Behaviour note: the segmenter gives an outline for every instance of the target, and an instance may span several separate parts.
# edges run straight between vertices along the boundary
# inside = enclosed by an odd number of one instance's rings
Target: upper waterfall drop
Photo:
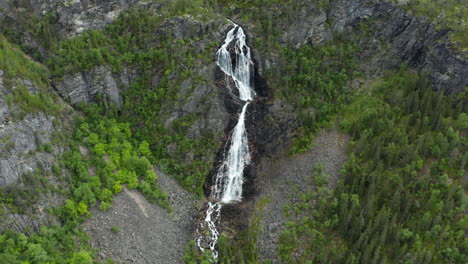
[[[228,33],[224,43],[216,54],[217,58],[216,62],[222,71],[233,79],[239,91],[239,98],[244,101],[252,100],[256,96],[252,82],[253,70],[254,66],[251,57],[251,52],[246,43],[246,36],[242,28],[233,22],[234,26]],[[234,42],[234,52],[236,56],[234,61],[235,65],[233,70],[233,59],[230,51],[233,40]]]

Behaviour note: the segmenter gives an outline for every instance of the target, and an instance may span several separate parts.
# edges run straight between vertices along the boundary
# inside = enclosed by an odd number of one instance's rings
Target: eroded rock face
[[[52,143],[54,134],[59,133],[65,129],[64,123],[66,118],[58,121],[57,117],[40,112],[34,112],[18,119],[16,112],[21,106],[7,104],[7,95],[11,95],[12,91],[20,86],[26,88],[30,94],[36,94],[42,91],[39,86],[27,79],[9,79],[7,88],[3,79],[3,71],[0,70],[0,186],[12,199],[13,203],[20,211],[11,212],[9,208],[3,208],[3,213],[0,222],[0,232],[11,229],[21,232],[27,232],[38,231],[42,225],[48,225],[56,220],[48,214],[45,208],[56,206],[63,202],[63,198],[57,193],[50,192],[51,186],[65,190],[66,186],[61,186],[52,172],[53,165],[59,164],[58,158],[65,152],[64,146]],[[42,180],[49,182],[44,186]],[[48,148],[40,148],[46,144]],[[63,113],[72,114],[64,110]],[[61,101],[56,104],[63,105]]]
[[[114,104],[119,108],[124,104],[121,95],[121,91],[128,87],[129,84],[137,75],[124,69],[120,74],[113,74],[109,66],[99,66],[88,72],[81,72],[70,75],[65,75],[62,81],[56,85],[58,91],[62,98],[69,101],[73,105],[82,102],[88,103],[89,102],[93,102],[98,94],[102,95],[103,99]]]
[[[196,84],[192,78],[188,78],[181,84],[178,101],[176,105],[167,105],[166,110],[169,114],[168,118],[163,120],[166,128],[170,127],[174,121],[187,115],[196,115],[197,117],[195,121],[186,133],[189,138],[196,139],[209,135],[215,135],[220,136],[226,126],[229,116],[225,108],[222,96],[222,92],[212,83],[208,83]],[[215,65],[214,63],[194,70],[197,75],[206,77],[213,76],[213,72]]]
[[[329,13],[330,18],[333,22],[332,28],[339,32],[346,30],[359,30],[359,22],[365,21],[369,28],[368,36],[361,44],[368,56],[383,56],[378,65],[372,67],[383,69],[397,67],[404,62],[424,73],[428,73],[436,89],[443,90],[447,93],[461,92],[468,84],[468,64],[465,58],[452,49],[447,34],[449,30],[437,30],[434,24],[424,18],[416,17],[391,3],[383,2],[371,3],[366,0],[357,0],[345,1],[341,0],[336,2]],[[388,54],[381,54],[387,42],[389,45]]]
[[[51,171],[52,164],[56,162],[53,153],[59,154],[60,150],[56,149],[49,153],[37,151],[41,144],[49,144],[53,133],[56,129],[53,124],[55,117],[47,115],[43,113],[32,113],[20,120],[13,120],[11,111],[15,111],[15,105],[11,110],[5,97],[12,92],[4,86],[3,78],[3,71],[0,70],[0,187],[6,187],[18,181],[21,176],[27,173],[31,173],[39,168]],[[11,81],[12,85],[11,89],[17,89],[16,85],[22,85],[32,94],[37,93],[39,88],[29,80],[23,79],[19,79]]]
[[[92,29],[101,28],[110,23],[117,17],[120,12],[127,9],[138,2],[137,0],[67,0],[63,1],[49,0],[30,0],[29,4],[35,14],[40,16],[49,13],[56,13],[58,18],[58,22],[61,33],[66,37],[71,37],[81,33],[85,30]]]
[[[50,143],[52,131],[54,131],[53,122],[54,117],[49,117],[39,112],[38,116],[29,115],[21,121],[11,122],[4,124],[0,124],[0,137],[2,140],[0,144],[0,186],[4,187],[16,182],[23,174],[33,172],[40,166],[45,169],[50,171],[52,166],[56,161],[51,153],[37,152],[40,144],[45,144]]]
[[[63,147],[51,146],[51,153],[38,150],[41,144],[51,144],[51,135],[59,129],[53,126],[55,117],[51,116],[47,116],[42,113],[28,115],[23,119],[19,121],[14,121],[0,122],[0,187],[4,189],[8,194],[12,192],[15,197],[14,204],[20,208],[22,212],[11,212],[6,207],[0,222],[0,232],[7,229],[11,229],[21,232],[26,232],[39,231],[41,226],[50,224],[55,221],[54,217],[50,216],[45,209],[46,208],[57,206],[62,203],[64,199],[58,194],[43,190],[38,193],[36,188],[45,188],[38,181],[35,174],[39,173],[48,180],[48,186],[50,186],[58,184],[57,179],[52,174],[52,166],[58,163],[57,157],[61,156],[64,150]],[[28,197],[21,197],[25,194],[16,193],[19,191],[24,192],[34,196],[33,200],[28,202]],[[0,93],[0,101],[2,101],[2,96]],[[56,188],[67,188],[65,186]]]
[[[468,63],[462,55],[457,54],[454,50],[450,48],[450,44],[447,34],[448,30],[436,30],[435,25],[429,22],[425,19],[416,17],[393,5],[388,3],[380,3],[373,6],[373,12],[369,19],[369,23],[373,38],[369,41],[375,41],[382,38],[390,44],[390,56],[393,56],[424,73],[428,73],[436,89],[443,90],[448,93],[461,92],[468,84]],[[394,66],[386,60],[385,60],[382,68]],[[358,21],[350,21],[350,26]]]
[[[417,17],[392,3],[384,1],[354,0],[338,0],[330,2],[330,6],[326,12],[314,4],[304,5],[302,9],[294,13],[294,19],[277,26],[281,37],[281,44],[296,47],[306,44],[317,45],[324,41],[333,39],[339,33],[346,31],[351,32],[360,32],[362,38],[359,44],[364,50],[362,56],[372,62],[371,68],[379,69],[379,74],[383,69],[396,68],[402,63],[406,63],[416,69],[428,74],[435,88],[450,93],[463,91],[468,84],[468,64],[465,55],[457,53],[451,46],[447,29],[436,29],[435,25],[425,18]],[[270,55],[261,59],[266,70],[276,65],[278,59]],[[362,32],[359,22],[364,22],[368,27],[369,32]]]
[[[9,108],[7,103],[6,98],[4,87],[3,77],[4,73],[1,69],[0,71],[0,124],[3,125],[3,124],[8,122],[10,119],[11,118]]]

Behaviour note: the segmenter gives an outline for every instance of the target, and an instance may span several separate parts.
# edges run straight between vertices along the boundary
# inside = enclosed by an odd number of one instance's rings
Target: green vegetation
[[[174,1],[168,1],[170,4],[170,10],[173,14],[177,15],[181,15],[198,11],[202,10],[203,0],[176,0]]]
[[[219,263],[258,263],[258,259],[259,255],[257,245],[257,239],[258,235],[261,231],[262,227],[260,226],[260,222],[264,216],[263,212],[265,205],[271,201],[267,198],[264,198],[256,203],[252,217],[248,226],[248,228],[237,233],[235,237],[221,236],[219,240]]]
[[[257,237],[261,229],[260,222],[263,217],[263,211],[266,204],[270,202],[270,198],[265,198],[257,202],[254,211],[247,228],[235,234],[231,235],[222,234],[219,239],[217,245],[219,256],[216,263],[228,264],[231,263],[259,263],[258,260]],[[191,264],[201,263],[206,264],[213,263],[212,258],[212,254],[210,250],[206,250],[205,252],[201,253],[193,240],[188,243],[185,250],[184,263]]]
[[[92,69],[96,65],[107,64],[111,65],[114,71],[120,72],[123,67],[139,69],[139,77],[130,85],[130,89],[125,93],[125,104],[122,109],[122,115],[116,118],[129,124],[134,132],[132,136],[141,141],[146,141],[153,152],[154,156],[150,158],[151,162],[159,164],[165,172],[175,176],[184,187],[202,196],[202,187],[208,174],[212,162],[209,158],[218,148],[218,143],[214,142],[215,135],[204,135],[199,139],[192,139],[187,137],[187,130],[199,116],[188,114],[174,121],[170,127],[165,127],[163,121],[170,117],[172,106],[187,99],[180,94],[180,88],[183,81],[190,81],[193,86],[206,83],[206,77],[194,74],[191,69],[198,67],[211,60],[217,43],[203,44],[205,49],[200,50],[201,38],[197,38],[184,40],[172,38],[171,32],[161,32],[156,34],[152,31],[164,22],[164,16],[156,15],[144,10],[132,10],[119,16],[117,20],[104,30],[87,31],[78,37],[61,42],[58,48],[49,59],[47,64],[55,76],[59,77],[66,73]],[[160,76],[157,81],[153,78],[156,74]],[[175,152],[168,152],[169,148],[175,149]]]
[[[36,62],[32,59],[27,57],[19,48],[9,42],[4,36],[0,35],[0,68],[4,73],[6,81],[16,78],[26,79],[38,85],[42,88],[46,88],[48,81],[48,72],[47,68],[40,64]]]
[[[345,40],[336,40],[335,42],[325,43],[324,45],[313,47],[309,45],[305,45],[296,50],[292,49],[284,49],[281,54],[284,59],[279,64],[283,66],[272,71],[269,75],[276,76],[283,76],[279,83],[273,86],[282,88],[276,88],[286,100],[296,107],[301,123],[298,136],[294,141],[290,152],[293,154],[305,151],[309,149],[313,141],[313,134],[317,129],[327,125],[331,117],[341,109],[348,95],[346,87],[347,81],[355,75],[354,70],[356,63],[357,45]]]
[[[45,263],[93,264],[92,255],[88,251],[77,249],[81,246],[86,245],[87,241],[86,234],[76,229],[70,230],[70,227],[53,226],[49,227],[42,227],[39,233],[34,233],[28,237],[25,234],[8,231],[0,235],[0,262],[5,263],[13,264],[36,263],[40,264]]]
[[[276,97],[284,99],[295,107],[301,124],[290,151],[292,155],[300,153],[312,148],[313,135],[318,129],[328,125],[331,117],[341,109],[348,95],[347,82],[356,75],[355,68],[357,64],[356,56],[359,51],[358,40],[352,41],[349,36],[335,32],[335,40],[327,41],[318,45],[303,45],[298,48],[292,47],[291,43],[280,43],[281,36],[281,29],[294,22],[296,18],[295,14],[306,8],[326,8],[330,5],[328,0],[320,1],[279,1],[273,0],[251,1],[228,1],[218,0],[217,3],[224,8],[228,16],[235,16],[254,25],[249,29],[254,36],[253,47],[265,57],[278,57],[276,65],[265,72],[265,76]]]
[[[193,85],[204,82],[204,77],[194,75],[189,69],[211,60],[212,50],[217,44],[213,42],[207,45],[205,50],[199,50],[198,39],[173,40],[170,34],[154,34],[153,30],[163,22],[165,18],[140,10],[122,14],[117,21],[104,30],[85,32],[81,36],[61,42],[50,44],[49,58],[46,62],[48,69],[30,59],[2,36],[0,44],[0,67],[4,72],[4,84],[11,86],[17,78],[23,78],[38,84],[40,91],[32,94],[20,84],[8,96],[9,103],[24,110],[20,114],[36,111],[54,112],[59,110],[47,95],[49,72],[56,78],[60,78],[63,74],[92,69],[95,65],[109,64],[117,73],[124,67],[138,70],[140,76],[132,85],[133,90],[128,92],[124,109],[130,114],[118,116],[113,108],[104,104],[78,107],[84,116],[77,118],[75,131],[72,138],[63,138],[69,145],[70,151],[64,154],[62,166],[72,175],[62,175],[65,170],[54,165],[53,172],[70,187],[68,191],[62,187],[60,192],[66,199],[64,205],[49,211],[59,219],[61,225],[45,227],[39,232],[26,231],[26,243],[24,239],[25,235],[10,231],[3,233],[0,242],[7,241],[0,248],[0,262],[17,263],[29,262],[34,263],[91,263],[93,255],[87,243],[86,235],[79,230],[79,224],[91,214],[88,209],[96,204],[103,210],[110,208],[113,195],[120,192],[123,184],[140,190],[149,201],[156,202],[170,211],[167,195],[159,189],[151,163],[157,162],[174,175],[188,188],[200,194],[203,183],[210,167],[211,161],[199,159],[204,155],[215,152],[218,148],[212,141],[212,135],[205,135],[202,140],[187,139],[185,130],[198,118],[193,115],[177,120],[167,129],[162,126],[161,115],[167,115],[169,111],[161,106],[175,104],[175,100],[186,100],[179,95],[180,83],[190,78]],[[26,177],[25,187],[0,191],[0,198],[8,213],[20,212],[21,208],[27,208],[39,198],[39,193],[49,191],[50,184],[42,180],[47,179],[38,173]],[[173,157],[166,150],[169,144],[180,145]],[[185,161],[185,155],[191,149],[196,149],[192,163]],[[165,74],[153,91],[153,75]],[[27,254],[29,243],[38,249],[39,258],[34,254]],[[52,152],[51,144],[42,144],[38,151]],[[142,121],[146,126],[144,131],[138,131]],[[133,107],[140,104],[149,108]]]
[[[53,188],[48,184],[48,180],[43,170],[38,169],[34,171],[26,173],[19,178],[18,182],[9,186],[7,189],[0,188],[0,201],[5,211],[0,211],[0,216],[3,217],[3,213],[6,211],[14,213],[26,213],[30,208],[37,200],[41,194],[49,193]],[[0,219],[0,223],[5,223],[4,219]]]
[[[155,34],[154,30],[163,24],[164,21],[170,14],[153,14],[151,10],[138,9],[124,12],[111,24],[103,30],[89,30],[76,37],[60,42],[55,49],[51,49],[51,55],[46,64],[54,76],[59,77],[66,73],[71,73],[85,70],[89,70],[98,65],[110,65],[114,71],[120,72],[122,67],[137,68],[144,73],[164,72],[173,73],[177,70],[187,75],[187,70],[193,66],[196,60],[206,60],[211,61],[211,57],[205,57],[206,52],[188,52],[198,48],[194,42],[200,39],[174,39],[171,33],[162,31]]]
[[[435,22],[437,27],[440,28],[447,27],[451,29],[451,38],[462,51],[467,51],[468,43],[468,8],[466,2],[462,0],[442,0],[438,1],[428,0],[409,0],[406,4],[401,7],[413,11],[416,15],[428,17]],[[391,0],[395,2],[398,0]]]
[[[212,260],[212,254],[210,250],[206,250],[206,251],[202,253],[199,249],[194,240],[190,240],[185,249],[185,254],[183,258],[185,264],[208,264],[212,263],[211,258]]]
[[[93,252],[87,243],[87,235],[80,230],[79,226],[82,221],[91,215],[88,209],[96,204],[103,210],[110,209],[113,195],[122,191],[122,184],[126,184],[128,188],[138,188],[150,202],[156,202],[163,207],[171,211],[167,195],[160,190],[156,181],[157,177],[149,160],[153,157],[147,141],[140,142],[133,139],[128,123],[122,123],[115,120],[112,108],[105,111],[103,106],[91,104],[81,108],[86,118],[77,117],[76,128],[72,138],[68,141],[70,151],[64,154],[62,164],[70,173],[69,178],[62,179],[70,186],[69,191],[62,189],[61,193],[66,199],[63,205],[53,209],[51,213],[59,219],[61,224],[41,228],[39,232],[28,232],[28,235],[10,231],[0,235],[0,262],[11,263],[23,263],[27,260],[31,263],[92,263]],[[33,203],[37,201],[40,195],[56,191],[40,171],[23,176],[22,182],[18,184],[0,192],[0,200],[10,213],[19,213],[31,207]],[[51,150],[50,144],[43,144],[39,149],[47,152]],[[118,233],[118,227],[111,227],[112,232]],[[60,169],[56,167],[54,171],[60,173]]]
[[[89,206],[95,205],[97,201],[101,201],[100,208],[104,210],[109,209],[112,199],[112,195],[118,193],[122,190],[121,184],[126,184],[131,189],[138,188],[149,201],[156,201],[163,207],[169,210],[168,196],[160,191],[156,181],[157,177],[149,160],[153,158],[147,142],[134,141],[128,123],[121,123],[110,117],[110,113],[103,115],[103,110],[96,105],[91,105],[84,109],[86,120],[79,120],[74,136],[75,141],[71,148],[72,150],[64,155],[64,165],[75,175],[72,179],[72,191],[73,197],[77,204],[82,202]],[[85,151],[81,144],[84,144],[89,151]]]
[[[279,258],[286,263],[341,263],[343,259],[342,254],[346,252],[347,248],[342,239],[329,229],[338,224],[338,219],[336,215],[327,218],[326,213],[330,210],[337,207],[337,200],[333,199],[332,192],[327,185],[328,183],[328,176],[323,171],[321,166],[317,164],[311,176],[305,183],[310,187],[303,191],[299,191],[293,195],[299,202],[293,203],[285,207],[285,213],[287,217],[291,219],[286,225],[286,230],[281,234],[279,244]]]
[[[303,203],[294,206],[303,217],[301,221],[291,222],[281,242],[280,256],[285,261],[305,263],[309,260],[318,263],[464,263],[467,257],[466,253],[468,249],[464,235],[467,228],[467,218],[464,214],[467,202],[461,180],[466,169],[468,144],[466,137],[460,137],[460,131],[465,131],[468,125],[466,118],[466,101],[461,100],[466,94],[448,97],[433,91],[425,78],[402,69],[398,72],[390,73],[370,89],[361,91],[344,110],[341,123],[342,128],[352,136],[350,156],[342,171],[344,179],[332,195],[325,190],[303,195]],[[315,189],[321,185],[314,183]]]
[[[118,226],[112,226],[111,229],[112,232],[115,233],[119,233],[120,230]]]
[[[53,99],[56,96],[45,93],[39,92],[35,94],[31,94],[24,86],[19,86],[12,90],[12,93],[7,95],[6,99],[9,106],[14,109],[17,108],[17,110],[13,112],[13,117],[17,119],[22,119],[28,114],[41,112],[56,115],[60,113],[61,107],[54,102]]]
[[[3,78],[4,84],[9,92],[6,96],[6,100],[9,106],[13,118],[18,119],[22,119],[28,114],[42,112],[49,114],[55,115],[59,114],[61,110],[61,106],[54,101],[55,95],[50,92],[46,91],[49,84],[47,68],[29,58],[17,47],[6,40],[7,39],[0,34],[0,68],[3,72]],[[37,93],[32,94],[25,86],[24,82],[30,82],[38,89]]]
[[[10,42],[19,46],[23,52],[29,55],[37,61],[42,62],[47,52],[41,49],[51,49],[56,47],[60,39],[60,34],[57,34],[58,30],[58,15],[54,12],[45,14],[41,16],[36,16],[36,10],[32,10],[29,2],[23,1],[18,2],[14,5],[18,8],[16,14],[11,14],[11,16],[3,17],[0,21],[0,35],[4,35]],[[25,35],[34,39],[33,43],[23,42]]]

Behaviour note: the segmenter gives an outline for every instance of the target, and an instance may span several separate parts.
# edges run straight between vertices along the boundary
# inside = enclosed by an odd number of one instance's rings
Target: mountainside
[[[291,0],[137,1],[131,0],[7,1],[0,3],[0,248],[0,263],[397,263],[466,263],[468,259],[467,231],[468,101],[468,66],[465,43],[466,21],[463,2],[454,0],[436,17],[438,6],[420,1],[332,0],[297,1]],[[197,237],[213,237],[213,229],[202,229],[210,203],[217,200],[211,194],[233,141],[233,133],[246,103],[245,118],[246,148],[249,154],[242,173],[242,200],[224,203],[213,223],[220,234],[215,251],[203,250]],[[248,79],[256,96],[242,99],[237,88],[240,82],[217,65],[217,53],[230,31],[244,30],[252,57]],[[239,53],[247,52],[245,47],[237,51],[233,40],[227,47],[234,69],[241,67]]]

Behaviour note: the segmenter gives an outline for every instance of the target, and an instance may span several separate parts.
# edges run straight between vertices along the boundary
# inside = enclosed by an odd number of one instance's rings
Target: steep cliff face
[[[37,16],[42,16],[46,14],[53,14],[56,18],[56,28],[62,37],[69,38],[81,33],[86,30],[101,28],[109,24],[123,11],[140,2],[133,0],[114,0],[110,1],[96,0],[74,0],[66,1],[44,0],[29,0],[27,1],[2,1],[0,8],[0,14],[3,19],[9,19],[20,23],[26,14],[31,13]]]
[[[454,93],[462,91],[468,84],[468,80],[466,76],[468,72],[466,57],[455,52],[448,39],[448,30],[437,30],[435,25],[426,19],[416,17],[409,13],[389,3],[382,2],[369,7],[360,2],[355,11],[346,16],[344,26],[349,26],[355,29],[358,22],[362,22],[368,25],[370,37],[364,40],[363,45],[370,48],[367,52],[368,57],[373,53],[379,55],[379,47],[374,43],[389,43],[389,53],[378,67],[386,68],[397,67],[401,61],[406,63],[424,73],[428,74],[436,89],[443,90],[449,93]],[[340,31],[342,24],[336,23],[335,28]],[[331,14],[333,14],[335,9],[332,9]]]
[[[70,133],[68,125],[72,113],[58,97],[54,104],[60,105],[64,108],[62,113],[70,116],[62,116],[46,111],[24,110],[25,107],[30,107],[31,100],[38,100],[44,91],[35,83],[27,79],[10,79],[3,81],[3,71],[0,70],[0,188],[4,189],[4,194],[8,194],[14,205],[18,210],[6,207],[2,210],[2,218],[0,222],[0,230],[12,229],[19,232],[39,230],[41,226],[53,222],[54,218],[49,215],[44,209],[60,205],[63,201],[63,196],[51,190],[55,188],[66,190],[67,186],[58,180],[56,173],[62,155],[66,149],[63,145],[59,144],[61,135]],[[26,96],[20,99],[16,98],[19,90]]]
[[[122,91],[127,89],[130,83],[136,78],[136,74],[125,69],[119,74],[113,73],[110,67],[106,66],[99,66],[88,72],[81,72],[73,74],[68,74],[64,76],[60,82],[56,84],[56,88],[61,97],[68,101],[73,105],[81,102],[83,103],[96,102],[96,96],[101,95],[103,100],[115,105],[119,108],[123,105],[123,100],[121,94]]]
[[[267,34],[277,34],[278,43],[283,47],[290,45],[296,48],[304,44],[319,45],[325,41],[333,39],[343,33],[359,33],[361,38],[359,44],[363,49],[362,59],[372,61],[374,69],[384,69],[395,68],[403,62],[429,75],[436,89],[444,90],[448,93],[463,91],[468,82],[466,78],[467,68],[466,54],[461,54],[454,49],[448,37],[448,29],[437,29],[435,24],[425,18],[417,17],[394,4],[384,1],[351,0],[349,1],[338,0],[330,2],[329,6],[321,6],[316,3],[302,3],[297,6],[285,7],[283,12],[277,12],[273,7],[270,17],[272,25],[266,29],[272,32]],[[278,62],[275,53],[268,52],[262,55],[261,64],[266,70],[275,68]],[[251,27],[249,31],[257,37],[265,33],[265,27],[256,22],[246,21],[244,22]]]

